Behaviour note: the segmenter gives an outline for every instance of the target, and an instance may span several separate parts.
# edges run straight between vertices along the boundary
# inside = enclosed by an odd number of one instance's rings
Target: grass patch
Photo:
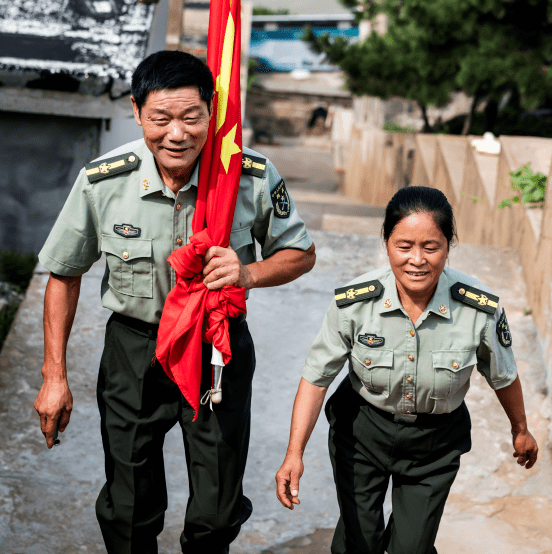
[[[28,286],[32,277],[34,269],[38,260],[37,256],[33,253],[23,253],[5,250],[0,250],[0,278],[3,282],[2,287],[3,296],[7,296],[7,303],[0,310],[0,348],[1,348],[8,334],[15,317],[24,293]]]

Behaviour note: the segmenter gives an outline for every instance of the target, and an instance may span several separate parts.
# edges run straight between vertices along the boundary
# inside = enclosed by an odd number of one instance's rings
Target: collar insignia
[[[383,289],[383,285],[377,280],[366,282],[335,289],[335,298],[337,306],[340,307],[344,306],[363,300],[367,300],[379,296]]]
[[[377,347],[385,345],[385,337],[379,337],[374,334],[364,334],[358,336],[358,342],[366,346],[371,347]]]
[[[494,314],[498,305],[499,297],[470,286],[457,282],[450,289],[453,297],[457,300],[490,314]]]
[[[123,224],[115,224],[113,228],[115,233],[126,238],[131,238],[140,237],[141,233],[141,229],[133,226],[129,224]]]

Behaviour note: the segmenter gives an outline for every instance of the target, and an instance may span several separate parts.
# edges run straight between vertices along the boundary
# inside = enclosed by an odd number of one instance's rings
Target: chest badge
[[[141,229],[133,226],[129,224],[123,224],[115,224],[113,229],[115,233],[126,238],[133,238],[141,236]]]
[[[512,339],[511,334],[504,309],[503,307],[501,315],[498,321],[496,326],[496,330],[500,344],[505,347],[510,347],[512,344]]]
[[[374,334],[370,334],[366,333],[368,334],[363,334],[358,336],[358,342],[366,346],[371,347],[377,347],[385,345],[385,337],[379,337]]]

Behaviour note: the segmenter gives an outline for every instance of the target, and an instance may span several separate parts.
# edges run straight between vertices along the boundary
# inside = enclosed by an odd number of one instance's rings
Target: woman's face
[[[404,218],[395,226],[387,242],[387,251],[391,267],[396,279],[398,291],[416,297],[433,294],[440,276],[444,268],[448,254],[448,244],[445,236],[430,214],[426,213],[415,213]]]

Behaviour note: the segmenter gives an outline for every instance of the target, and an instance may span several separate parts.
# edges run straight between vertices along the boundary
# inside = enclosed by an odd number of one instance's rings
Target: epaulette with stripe
[[[122,173],[134,170],[139,166],[140,158],[132,152],[129,152],[124,154],[107,159],[103,159],[90,163],[85,166],[87,176],[90,183],[94,183],[103,179]]]
[[[341,288],[335,289],[335,298],[337,306],[340,307],[348,305],[362,300],[366,300],[377,297],[382,293],[383,287],[380,281],[376,280],[368,281],[369,282],[360,283]]]
[[[242,173],[251,175],[262,178],[264,177],[266,170],[266,159],[261,157],[254,156],[244,153],[242,157]]]
[[[490,314],[494,314],[498,306],[499,297],[459,282],[457,282],[450,289],[453,297],[457,300]]]

